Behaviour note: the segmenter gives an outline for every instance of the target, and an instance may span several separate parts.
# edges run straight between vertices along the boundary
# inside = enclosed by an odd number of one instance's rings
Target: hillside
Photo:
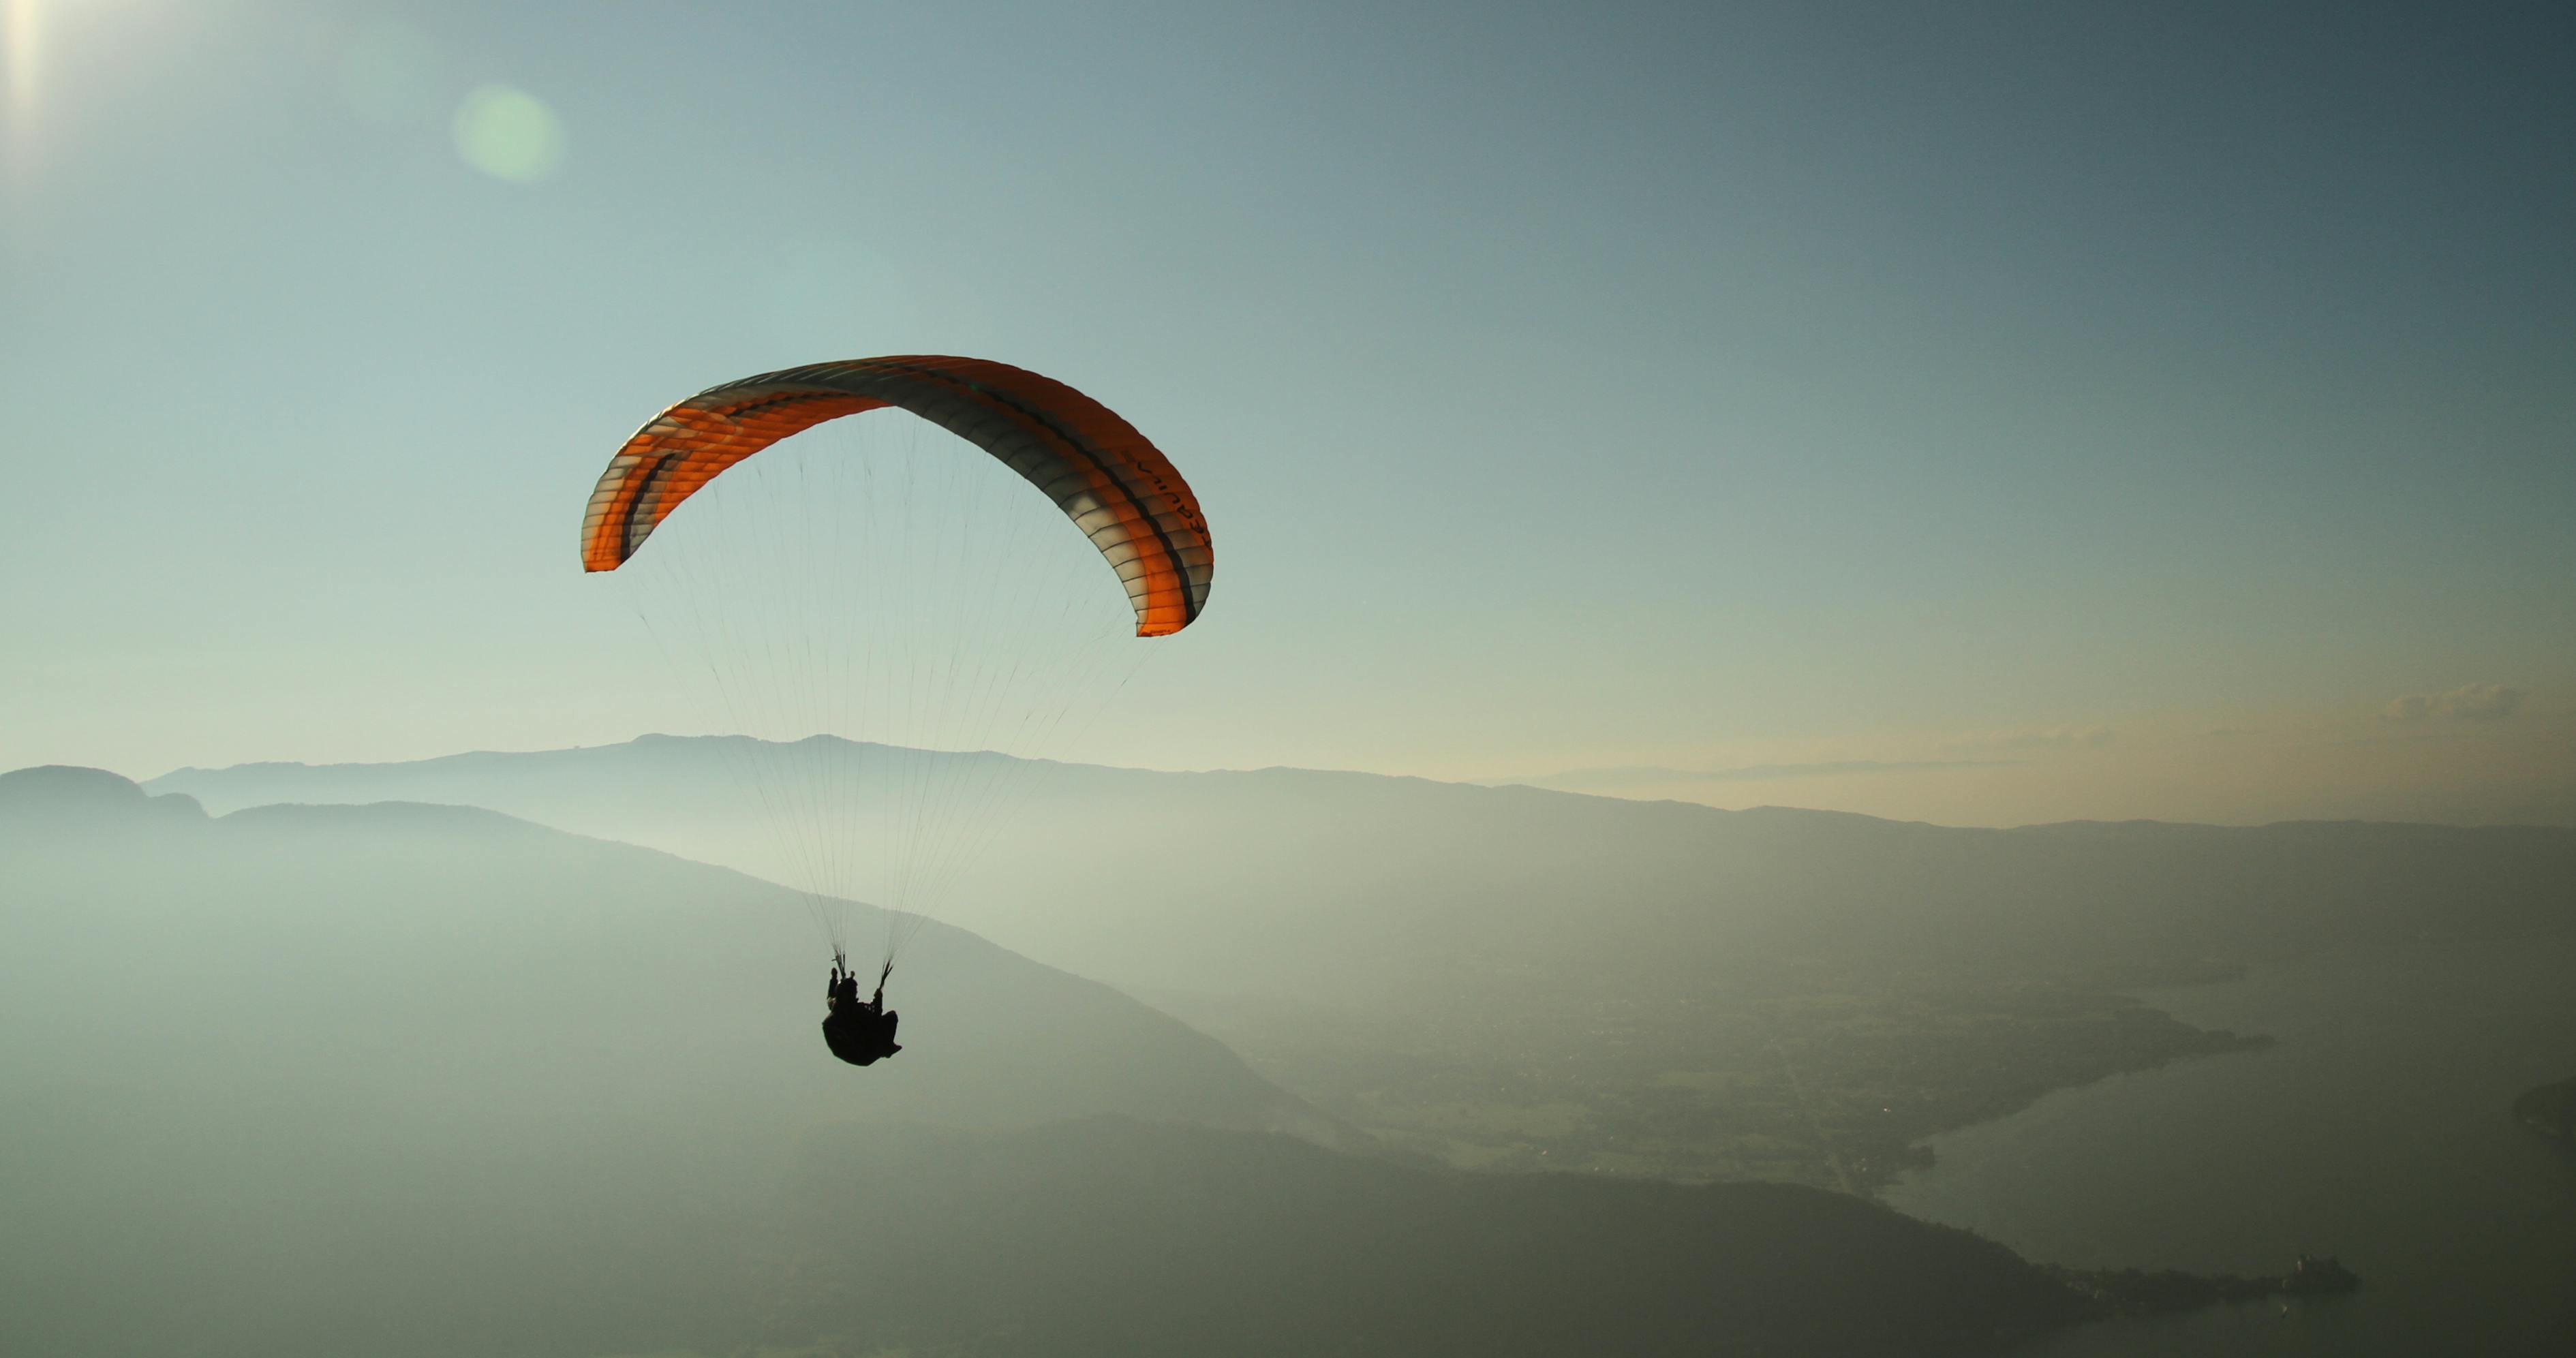
[[[775,1258],[780,1337],[825,1332],[826,1316],[868,1313],[875,1325],[847,1333],[858,1349],[896,1341],[917,1353],[966,1328],[982,1332],[974,1352],[1141,1354],[1925,1354],[1992,1351],[1996,1336],[2073,1318],[2080,1308],[2042,1274],[1991,1243],[1847,1197],[1786,1185],[1735,1184],[1690,1188],[1562,1175],[1477,1175],[1350,1159],[1280,1138],[1108,1122],[962,1139],[910,1135],[812,1144],[799,1170],[798,1210]]]
[[[925,929],[890,997],[904,1015],[905,1056],[861,1074],[829,1060],[818,1033],[826,956],[794,895],[739,874],[624,845],[585,839],[478,809],[404,804],[253,808],[210,819],[185,797],[155,797],[98,770],[27,770],[0,776],[0,1066],[13,1090],[39,1080],[82,1082],[108,1067],[222,1102],[290,1069],[299,1088],[472,1121],[485,1107],[544,1108],[565,1119],[644,1117],[747,1102],[791,1124],[863,1115],[996,1127],[1106,1112],[1334,1136],[1330,1123],[1257,1077],[1221,1045],[1104,986],[1056,971],[955,929]]]

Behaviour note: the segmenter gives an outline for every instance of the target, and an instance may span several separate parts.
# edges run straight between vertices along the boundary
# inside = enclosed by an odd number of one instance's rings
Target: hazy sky
[[[1208,615],[1142,671],[1082,751],[1103,761],[1185,768],[1289,763],[1496,780],[1562,775],[1597,791],[1829,806],[1962,824],[2121,816],[2245,820],[2316,814],[2576,820],[2576,113],[2568,7],[1873,5],[361,5],[0,0],[0,399],[0,767],[64,760],[149,776],[184,763],[401,758],[685,730],[635,620],[576,569],[574,523],[607,453],[656,408],[715,381],[802,362],[894,352],[981,354],[1060,376],[1126,412],[1188,471],[1215,526],[1220,565]]]

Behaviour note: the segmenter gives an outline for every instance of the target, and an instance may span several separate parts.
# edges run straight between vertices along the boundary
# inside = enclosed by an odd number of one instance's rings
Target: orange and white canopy
[[[1140,637],[1168,636],[1191,624],[1204,608],[1213,575],[1212,541],[1195,495],[1168,458],[1120,416],[1075,389],[1041,375],[994,361],[945,356],[890,356],[820,364],[763,374],[716,386],[668,408],[636,432],[611,460],[588,501],[581,530],[585,570],[610,572],[625,563],[679,505],[732,465],[791,435],[832,419],[890,406],[905,410],[954,433],[1006,464],[1052,499],[1110,562],[1131,597]]]

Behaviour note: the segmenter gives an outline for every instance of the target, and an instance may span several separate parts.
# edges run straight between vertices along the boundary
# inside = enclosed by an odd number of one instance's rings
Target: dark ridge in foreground
[[[812,1141],[789,1186],[790,1213],[766,1267],[777,1310],[759,1342],[978,1354],[1653,1354],[1912,1355],[1989,1352],[2016,1335],[2081,1318],[2093,1309],[2074,1292],[1996,1244],[1840,1194],[1791,1185],[1738,1183],[1689,1187],[1560,1174],[1489,1175],[1355,1159],[1283,1137],[1104,1119],[1020,1132],[960,1136],[916,1128]]]

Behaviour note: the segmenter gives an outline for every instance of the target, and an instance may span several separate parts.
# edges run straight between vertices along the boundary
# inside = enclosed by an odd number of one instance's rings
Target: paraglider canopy
[[[588,503],[583,524],[583,561],[588,572],[616,570],[675,508],[728,468],[778,441],[825,421],[888,406],[899,407],[957,434],[1003,462],[1055,501],[1117,571],[1135,608],[1138,636],[1165,636],[1187,627],[1205,606],[1213,569],[1212,543],[1195,495],[1168,459],[1119,415],[1067,385],[1003,363],[948,356],[892,356],[822,364],[768,373],[713,387],[662,412],[630,438],[603,473]]]

